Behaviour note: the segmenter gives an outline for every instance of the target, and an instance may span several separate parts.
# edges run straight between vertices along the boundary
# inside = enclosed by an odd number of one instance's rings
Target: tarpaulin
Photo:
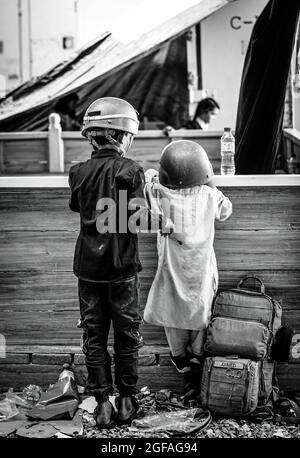
[[[275,172],[276,160],[282,128],[286,89],[296,32],[300,6],[300,0],[285,2],[281,0],[270,0],[258,18],[254,26],[245,58],[238,105],[236,129],[236,174],[266,174]]]

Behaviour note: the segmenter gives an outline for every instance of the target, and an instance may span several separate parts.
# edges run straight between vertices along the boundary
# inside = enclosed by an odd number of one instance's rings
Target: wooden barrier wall
[[[68,172],[70,167],[75,163],[86,160],[90,157],[92,148],[79,132],[61,132],[61,129],[54,124],[47,132],[22,132],[0,133],[0,175],[33,174],[61,173]],[[144,169],[153,168],[158,168],[161,151],[169,142],[180,139],[189,139],[200,143],[206,150],[216,174],[220,173],[220,143],[221,131],[185,130],[170,131],[167,137],[163,131],[154,130],[150,131],[140,131],[134,141],[128,156],[140,162]],[[299,173],[300,155],[300,133],[294,129],[285,129],[283,137],[283,154],[278,164],[278,172]]]
[[[72,213],[68,208],[69,191],[66,176],[39,179],[28,176],[26,185],[22,185],[21,178],[0,178],[0,332],[6,339],[6,358],[0,358],[0,385],[2,389],[12,386],[19,388],[31,382],[45,386],[55,381],[63,361],[72,361],[83,371],[84,360],[79,347],[81,332],[76,326],[79,316],[77,294],[77,282],[72,272],[72,259],[79,226],[78,214]],[[281,175],[277,176],[217,177],[220,189],[232,200],[233,214],[228,221],[216,224],[215,246],[220,278],[220,288],[234,287],[243,275],[254,273],[264,281],[267,293],[282,302],[284,322],[290,324],[300,336],[300,310],[299,306],[300,286],[300,176]],[[170,364],[163,328],[142,324],[142,331],[145,345],[140,354],[140,386],[147,385],[154,389],[168,387],[179,391],[182,386],[182,378]],[[156,269],[157,259],[155,234],[141,234],[139,238],[141,259],[143,267],[141,275],[141,298],[144,305]],[[300,354],[295,347],[290,363],[279,365],[278,372],[281,388],[290,391],[300,391]],[[44,188],[39,187],[41,182],[45,184]]]
[[[58,129],[53,129],[48,132],[26,132],[0,133],[0,175],[33,174],[42,174],[51,172],[58,173],[68,172],[70,167],[75,163],[89,159],[92,151],[91,145],[83,138],[79,132],[62,132]],[[193,140],[200,143],[206,150],[216,173],[220,172],[220,138],[223,132],[217,131],[204,132],[200,130],[180,130],[172,132],[167,136],[161,131],[140,131],[135,139],[128,155],[140,163],[145,169],[152,168],[158,168],[162,149],[171,141],[183,138]]]

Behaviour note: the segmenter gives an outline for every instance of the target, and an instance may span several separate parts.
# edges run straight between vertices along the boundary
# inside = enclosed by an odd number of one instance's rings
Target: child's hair
[[[126,134],[125,132],[116,130],[109,129],[105,130],[103,128],[103,131],[92,131],[88,132],[88,136],[92,137],[97,143],[98,145],[103,146],[109,144],[111,144],[110,139],[111,138],[116,141],[121,143],[123,139]],[[92,133],[95,132],[95,134]]]
[[[86,136],[91,144],[98,149],[106,146],[107,145],[112,145],[120,149],[124,155],[131,144],[133,135],[131,133],[123,131],[112,129],[104,129],[106,128],[101,129],[87,129]],[[124,141],[124,136],[126,138]]]

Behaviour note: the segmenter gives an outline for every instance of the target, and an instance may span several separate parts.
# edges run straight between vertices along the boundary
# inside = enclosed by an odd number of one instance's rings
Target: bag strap
[[[260,285],[261,293],[265,294],[265,287],[261,279],[254,275],[250,275],[246,276],[238,282],[237,288],[242,288],[242,287],[247,281],[251,279],[257,281]]]

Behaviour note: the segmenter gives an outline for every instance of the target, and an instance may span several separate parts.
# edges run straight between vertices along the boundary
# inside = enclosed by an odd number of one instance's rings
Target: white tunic
[[[212,188],[206,185],[193,187],[186,189],[172,190],[153,182],[145,184],[145,196],[152,210],[171,218],[175,226],[175,232],[170,236],[162,236],[159,232],[157,238],[158,260],[158,268],[149,293],[144,313],[144,320],[155,325],[182,329],[197,330],[207,327],[210,317],[212,303],[214,294],[218,286],[218,276],[217,265],[213,246],[214,236],[214,223],[215,219],[223,221],[229,217],[232,211],[232,203],[216,188]]]

